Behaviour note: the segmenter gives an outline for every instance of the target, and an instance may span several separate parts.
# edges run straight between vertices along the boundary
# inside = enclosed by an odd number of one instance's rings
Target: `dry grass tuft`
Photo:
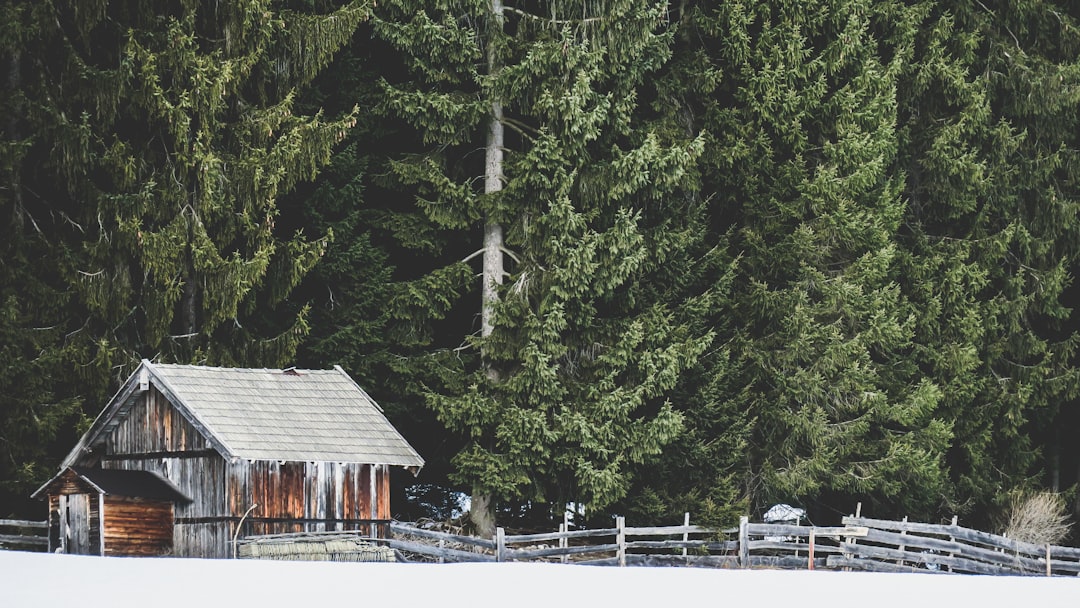
[[[1019,541],[1042,545],[1062,543],[1069,533],[1072,523],[1069,519],[1068,509],[1064,499],[1058,494],[1044,491],[1031,494],[1024,494],[1014,497],[1011,506],[1009,520],[1004,531],[1005,536]]]

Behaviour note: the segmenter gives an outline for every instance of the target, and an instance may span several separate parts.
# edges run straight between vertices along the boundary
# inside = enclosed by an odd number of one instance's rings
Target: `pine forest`
[[[270,368],[343,366],[428,461],[420,475],[393,478],[395,517],[458,517],[465,497],[471,529],[489,536],[497,525],[546,528],[570,507],[586,522],[676,523],[689,511],[698,523],[724,526],[779,502],[805,507],[813,521],[828,525],[860,503],[873,517],[963,518],[972,525],[992,525],[1019,493],[1057,491],[1080,513],[1080,62],[1080,5],[1062,0],[724,0],[162,0],[0,0],[0,517],[39,518],[44,507],[31,497],[139,361]]]

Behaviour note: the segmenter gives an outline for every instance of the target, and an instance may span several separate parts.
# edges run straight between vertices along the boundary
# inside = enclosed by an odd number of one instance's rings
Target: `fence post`
[[[690,516],[689,512],[684,512],[684,527],[689,527],[690,523]],[[688,542],[689,538],[689,533],[687,530],[683,535],[683,539],[684,543]],[[688,555],[686,546],[683,546],[682,553],[683,557],[686,557]]]
[[[898,546],[898,550],[902,553],[906,550],[906,545],[902,543]],[[908,532],[907,532],[906,528],[900,532],[900,536],[906,536]],[[903,559],[898,559],[894,561],[898,565],[903,565]],[[908,522],[908,516],[904,516],[902,520],[903,524]]]
[[[739,563],[742,568],[749,568],[749,555],[748,522],[748,516],[741,516],[739,526],[739,537],[738,541],[739,547]]]
[[[958,523],[958,516],[954,514],[951,525],[954,527],[956,527]],[[953,569],[951,564],[947,566],[947,571],[951,573]],[[955,536],[950,535],[950,542],[955,542]],[[948,557],[954,557],[956,553],[950,552]]]
[[[809,534],[808,568],[808,570],[814,570],[815,537],[815,528],[811,527]]]
[[[499,526],[496,531],[496,562],[502,562],[505,560],[505,529]]]
[[[1046,545],[1046,576],[1052,576],[1051,563],[1051,546],[1048,542]]]
[[[625,527],[625,518],[622,516],[616,516],[616,524],[617,532],[616,536],[618,564],[621,568],[626,566],[626,550]]]
[[[564,522],[560,524],[559,533],[560,531],[559,546],[560,549],[567,549],[568,545],[568,538],[566,534],[568,531],[568,525],[565,521],[565,516],[564,518]],[[561,564],[566,564],[568,561],[568,554],[564,551],[560,557]]]

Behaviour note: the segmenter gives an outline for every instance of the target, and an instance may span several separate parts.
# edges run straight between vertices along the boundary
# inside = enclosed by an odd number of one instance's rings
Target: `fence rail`
[[[390,523],[388,537],[363,540],[393,549],[400,560],[445,562],[484,561],[492,562],[535,561],[604,565],[692,566],[722,568],[846,569],[891,572],[921,572],[1061,576],[1080,576],[1080,548],[1025,543],[961,526],[845,517],[841,526],[811,526],[751,523],[744,516],[738,528],[718,529],[689,525],[688,515],[683,526],[628,527],[620,516],[612,528],[569,530],[565,523],[558,531],[532,534],[508,534],[500,527],[492,540],[449,533],[396,522]],[[259,537],[252,537],[241,542],[257,542]],[[350,532],[337,532],[335,538]]]
[[[1080,575],[1080,549],[1068,547],[1027,543],[1001,536],[956,525],[942,525],[852,517],[843,518],[844,525],[868,527],[869,533],[857,542],[841,543],[842,555],[828,562],[830,567],[849,567],[862,569],[943,571],[982,574],[1035,575]],[[862,564],[850,563],[857,560]]]
[[[36,521],[0,519],[0,549],[44,552],[48,550],[48,524],[44,521]]]

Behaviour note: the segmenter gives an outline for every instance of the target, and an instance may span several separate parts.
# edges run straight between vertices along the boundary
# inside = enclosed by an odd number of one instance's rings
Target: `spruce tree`
[[[94,411],[141,358],[225,365],[281,365],[290,360],[307,327],[306,310],[279,306],[324,252],[327,234],[288,233],[279,226],[278,197],[314,175],[355,120],[355,108],[334,117],[294,112],[297,91],[319,72],[368,15],[369,3],[211,2],[102,2],[4,2],[3,52],[5,79],[2,210],[12,224],[5,232],[3,344],[35,379],[4,395],[0,419],[15,422],[5,432],[23,446],[35,438],[47,445],[58,428],[69,432],[81,404]],[[41,476],[43,452],[19,446],[10,466]]]
[[[872,501],[886,510],[926,510],[934,505],[945,481],[944,451],[950,436],[950,424],[938,416],[940,389],[914,372],[906,360],[916,338],[913,312],[897,282],[901,269],[897,239],[904,210],[902,176],[892,172],[898,150],[896,86],[912,47],[913,29],[903,5],[854,0],[842,2],[726,2],[719,6],[690,4],[682,18],[684,33],[673,78],[681,78],[686,90],[696,92],[686,109],[711,136],[702,167],[702,194],[710,199],[710,241],[724,252],[719,262],[733,267],[728,296],[703,313],[721,332],[716,341],[724,346],[708,358],[707,382],[687,376],[686,418],[702,424],[674,456],[694,458],[674,477],[690,489],[679,494],[677,485],[655,484],[654,494],[716,510],[716,501],[741,497],[755,513],[780,500],[823,510],[851,508],[850,500]],[[742,450],[733,457],[714,459],[713,446]],[[696,485],[712,479],[719,491]]]
[[[24,54],[24,88],[35,104],[30,119],[41,124],[39,167],[27,170],[40,188],[41,206],[66,220],[58,226],[65,275],[84,310],[80,335],[97,370],[121,370],[141,357],[224,364],[255,363],[274,365],[288,361],[305,327],[304,315],[274,320],[273,309],[317,260],[325,246],[323,239],[278,231],[276,198],[314,174],[355,119],[351,114],[330,119],[319,114],[306,116],[293,113],[296,88],[314,77],[367,14],[367,5],[355,2],[327,13],[296,11],[263,2],[240,2],[221,7],[199,3],[103,3],[91,10],[53,3],[36,9],[43,29],[34,54]]]
[[[474,520],[482,531],[494,525],[483,504],[509,500],[561,505],[570,500],[598,509],[627,494],[631,465],[658,451],[678,434],[682,420],[665,398],[681,372],[695,360],[709,337],[689,332],[663,303],[647,298],[639,283],[646,274],[662,271],[666,253],[676,249],[684,197],[676,196],[700,149],[700,141],[678,139],[640,119],[638,91],[669,55],[670,35],[664,23],[663,5],[635,1],[601,5],[553,2],[529,8],[477,2],[435,6],[402,2],[379,8],[376,32],[395,47],[407,69],[386,82],[387,107],[422,133],[426,148],[395,163],[395,175],[416,193],[416,204],[433,230],[460,235],[460,259],[472,263],[471,251],[483,252],[479,281],[471,288],[478,298],[479,324],[457,328],[460,357],[455,378],[430,393],[430,405],[447,426],[470,440],[455,458],[456,479],[473,489]],[[428,295],[452,293],[464,261],[431,270],[428,283],[440,285]]]
[[[1056,450],[1052,442],[1055,416],[1061,403],[1075,398],[1077,375],[1074,362],[1075,324],[1064,297],[1075,267],[1078,240],[1076,151],[1078,50],[1076,7],[1051,2],[965,3],[942,1],[921,8],[916,51],[899,87],[900,152],[897,169],[906,175],[905,195],[909,202],[903,222],[901,287],[914,306],[917,338],[911,361],[942,389],[941,415],[954,422],[954,438],[947,456],[952,484],[950,508],[984,518],[1016,486],[1051,482],[1040,474]],[[1048,454],[1039,456],[1044,437]]]

